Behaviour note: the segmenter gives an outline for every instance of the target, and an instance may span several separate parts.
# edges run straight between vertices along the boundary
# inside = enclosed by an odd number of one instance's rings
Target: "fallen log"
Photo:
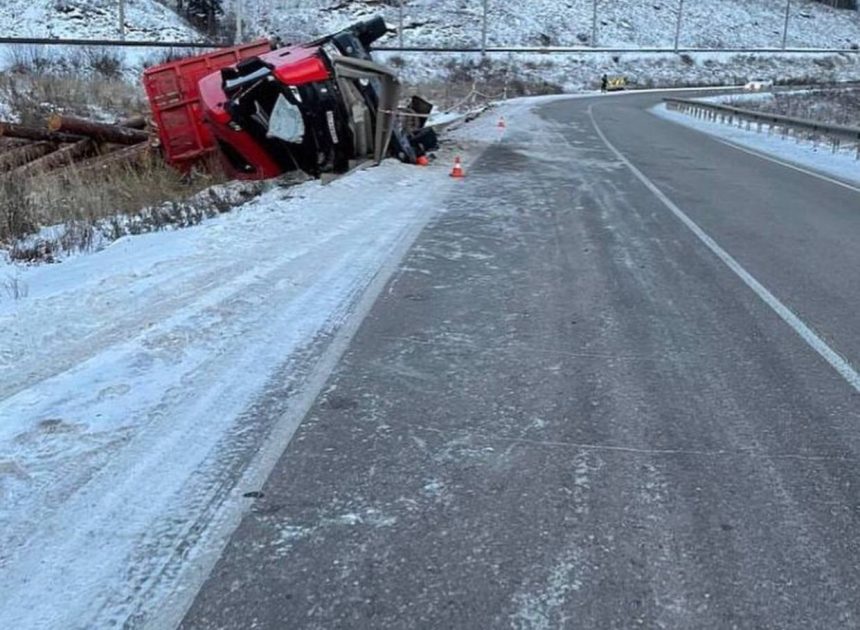
[[[146,116],[140,115],[136,115],[125,119],[121,120],[116,123],[118,126],[142,130],[146,128],[147,124]]]
[[[12,149],[14,149],[31,144],[32,141],[17,138],[5,137],[0,134],[0,152]]]
[[[25,164],[53,152],[59,148],[57,144],[49,142],[37,142],[26,145],[13,148],[1,154],[0,155],[0,172],[4,172]]]
[[[73,143],[81,140],[83,136],[66,133],[60,133],[8,122],[0,121],[0,136],[38,141],[61,143]]]
[[[62,132],[90,138],[98,142],[102,142],[127,145],[133,145],[149,140],[149,134],[144,131],[107,123],[101,123],[69,116],[54,114],[48,120],[48,129],[53,132]]]
[[[73,144],[69,145],[35,160],[18,167],[11,171],[11,176],[31,176],[49,171],[53,169],[69,165],[76,160],[95,150],[95,145],[92,139],[86,138]]]

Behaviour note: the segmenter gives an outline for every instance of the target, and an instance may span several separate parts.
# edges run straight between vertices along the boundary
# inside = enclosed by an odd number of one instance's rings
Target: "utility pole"
[[[482,57],[486,55],[487,41],[488,23],[488,0],[483,0],[483,12],[482,35],[482,44],[481,48],[482,52]]]
[[[787,46],[787,38],[790,19],[791,0],[787,0],[786,4],[785,17],[784,28],[782,42],[782,49],[785,50]]]
[[[683,14],[684,0],[679,0],[678,14],[677,19],[676,30],[674,44],[674,50],[677,52],[679,49],[681,29],[682,27]]]
[[[121,40],[125,40],[125,31],[124,27],[125,15],[125,0],[119,0],[118,5],[119,36]]]
[[[242,0],[236,0],[235,4],[236,26],[235,41],[233,42],[237,44],[241,43],[242,37]]]
[[[592,47],[597,47],[597,39],[598,17],[598,0],[593,0],[593,8],[592,31],[592,38],[591,36]]]
[[[399,45],[402,49],[404,46],[404,37],[403,33],[404,25],[404,13],[403,0],[399,0],[399,22],[398,27],[399,41]]]

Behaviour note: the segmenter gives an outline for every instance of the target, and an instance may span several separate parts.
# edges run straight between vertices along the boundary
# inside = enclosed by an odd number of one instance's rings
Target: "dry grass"
[[[28,183],[10,178],[2,178],[0,182],[0,246],[11,243],[15,240],[35,231],[38,227],[33,206],[30,197]]]
[[[0,73],[0,101],[5,103],[22,124],[43,126],[48,115],[58,112],[104,120],[110,120],[148,110],[142,89],[119,80],[99,77],[86,79],[64,74],[59,76],[42,74],[26,75],[11,73]]]
[[[185,176],[164,164],[157,154],[134,163],[118,163],[97,170],[72,166],[23,180],[0,173],[0,246],[20,258],[51,258],[51,249],[87,249],[92,243],[94,227],[110,222],[114,217],[124,217],[125,227],[118,226],[113,230],[118,237],[125,229],[159,229],[171,221],[181,223],[186,220],[189,201],[202,190],[225,179],[216,167],[210,172]],[[51,67],[50,74],[37,72],[43,64],[37,50],[29,56],[20,51],[13,72],[0,74],[0,99],[21,123],[43,128],[48,115],[58,112],[109,121],[148,111],[142,90],[111,75],[110,59],[102,59],[94,52],[89,58],[90,67],[104,63],[104,72],[91,72],[84,78],[64,69],[63,65]],[[41,227],[63,225],[61,242],[48,245],[33,236]],[[148,217],[144,226],[128,217]],[[178,210],[172,212],[155,211],[166,205]],[[4,142],[1,151],[15,145]]]
[[[184,176],[163,163],[157,155],[133,164],[118,164],[95,171],[71,166],[57,172],[47,173],[19,183],[6,177],[0,186],[0,244],[8,248],[13,258],[21,260],[51,260],[58,251],[89,250],[94,243],[97,231],[108,240],[118,238],[126,234],[159,230],[168,226],[194,224],[201,218],[194,207],[202,190],[225,181],[224,176],[215,171]],[[38,229],[47,226],[62,226],[53,239],[31,238]],[[218,207],[218,200],[207,196],[203,201],[220,212],[226,209]]]
[[[95,171],[91,170],[81,170],[73,164],[59,173],[36,176],[29,183],[29,191],[32,207],[36,209],[36,222],[41,225],[51,225],[70,221],[91,223],[116,214],[131,214],[143,208],[158,205],[169,200],[182,200],[194,194],[204,187],[220,181],[213,176],[183,177],[181,173],[164,164],[158,156],[152,156],[134,164],[119,164]]]

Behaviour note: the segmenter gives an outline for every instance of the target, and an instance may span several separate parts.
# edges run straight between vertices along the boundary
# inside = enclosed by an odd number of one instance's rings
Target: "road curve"
[[[860,394],[849,375],[860,363],[860,247],[860,193],[750,155],[648,113],[659,94],[557,101],[509,118],[506,136],[482,155],[438,219],[425,229],[374,307],[185,617],[182,628],[860,628]],[[813,338],[849,367],[840,374]]]

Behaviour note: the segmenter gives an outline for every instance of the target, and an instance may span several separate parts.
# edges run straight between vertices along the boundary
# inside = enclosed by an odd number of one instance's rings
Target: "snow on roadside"
[[[798,143],[793,139],[785,139],[775,134],[760,133],[722,123],[698,119],[680,112],[668,110],[665,105],[659,105],[651,110],[655,115],[750,149],[768,154],[782,160],[815,170],[840,179],[860,184],[860,161],[855,159],[856,151],[854,147],[848,147],[834,154],[828,145],[815,146],[810,143],[802,142]]]
[[[58,264],[27,267],[0,264],[0,620],[10,629],[102,627],[143,621],[170,596],[185,586],[186,560],[210,553],[212,529],[243,504],[236,485],[246,466],[290,411],[326,345],[349,320],[357,301],[379,272],[438,210],[452,181],[446,163],[420,169],[391,161],[322,187],[316,182],[268,192],[238,210],[187,229],[121,238],[103,250]],[[8,289],[13,277],[22,294],[15,300]]]

